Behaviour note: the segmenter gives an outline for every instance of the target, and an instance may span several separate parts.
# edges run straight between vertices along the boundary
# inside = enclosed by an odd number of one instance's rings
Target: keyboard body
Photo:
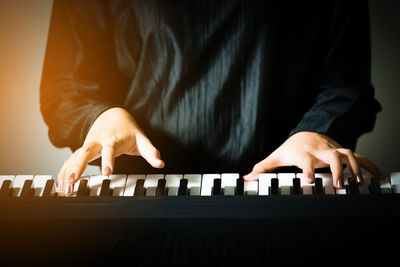
[[[397,243],[400,237],[400,194],[390,194],[314,195],[261,195],[167,196],[143,196],[121,197],[115,196],[49,197],[5,197],[0,200],[0,214],[1,262],[16,266],[23,264],[69,266],[73,265],[106,266],[159,266],[163,265],[186,266],[258,266],[294,264],[326,265],[334,259],[334,263],[359,263],[377,260],[381,263],[392,261],[398,249]]]

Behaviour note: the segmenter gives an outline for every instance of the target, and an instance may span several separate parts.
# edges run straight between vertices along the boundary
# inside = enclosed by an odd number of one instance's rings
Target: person
[[[58,175],[59,189],[69,194],[89,163],[99,165],[104,176],[114,173],[183,173],[238,172],[247,180],[256,180],[259,174],[287,166],[299,168],[310,183],[314,182],[316,169],[325,168],[331,169],[334,187],[343,188],[344,167],[347,167],[359,184],[363,182],[362,167],[381,179],[384,175],[373,162],[364,156],[354,152],[358,138],[373,129],[377,113],[382,109],[375,98],[370,75],[370,43],[368,1],[293,1],[289,5],[280,1],[209,0],[203,1],[76,1],[54,0],[41,84],[41,112],[48,127],[50,140],[56,147],[70,147],[74,154],[65,162]]]

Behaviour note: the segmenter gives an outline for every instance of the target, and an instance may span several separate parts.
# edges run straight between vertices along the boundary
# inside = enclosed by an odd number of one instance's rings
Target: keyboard
[[[344,189],[338,189],[333,187],[331,174],[325,173],[316,174],[315,183],[309,184],[305,179],[302,173],[268,173],[260,174],[258,181],[245,181],[236,173],[223,173],[221,174],[136,174],[130,175],[116,174],[108,176],[96,175],[82,177],[74,186],[74,192],[67,196],[61,192],[57,192],[57,186],[51,175],[0,175],[0,197],[81,197],[85,196],[96,197],[103,197],[107,196],[120,197],[145,196],[208,196],[223,195],[227,196],[248,195],[266,196],[271,195],[340,195],[363,194],[400,194],[400,173],[392,173],[390,177],[384,180],[380,180],[367,174],[363,175],[364,181],[362,185],[357,184],[355,179],[349,174],[344,174]]]
[[[99,175],[85,176],[77,183],[71,196],[66,196],[56,190],[56,184],[51,175],[0,175],[0,260],[2,266],[26,264],[68,266],[74,265],[105,266],[123,265],[142,266],[174,265],[179,266],[265,266],[272,263],[283,264],[287,263],[315,265],[327,265],[332,259],[336,262],[361,263],[376,260],[380,263],[391,263],[397,252],[397,246],[392,243],[400,238],[400,173],[393,173],[385,180],[378,180],[365,173],[363,185],[357,185],[349,174],[345,174],[345,189],[334,189],[331,174],[319,173],[314,184],[308,184],[301,173],[271,173],[261,174],[258,181],[245,182],[235,173],[217,174],[140,174],[103,176]]]

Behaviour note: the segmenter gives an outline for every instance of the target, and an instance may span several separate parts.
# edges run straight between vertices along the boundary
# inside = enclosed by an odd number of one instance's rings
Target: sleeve
[[[316,85],[320,90],[311,108],[306,112],[296,128],[291,131],[289,136],[301,131],[309,131],[324,134],[332,138],[343,146],[354,150],[358,138],[364,133],[371,131],[375,123],[377,113],[382,109],[374,97],[374,89],[370,79],[370,38],[368,1],[336,1],[334,6],[329,29],[325,29],[328,33],[326,51],[323,57],[322,65],[316,79]]]
[[[74,151],[82,145],[90,127],[99,114],[108,109],[115,106],[121,106],[127,89],[126,77],[118,69],[112,35],[113,33],[110,24],[110,16],[105,2],[95,1],[67,1],[54,0],[41,83],[40,94],[41,113],[49,129],[48,134],[51,142],[57,147],[69,147]]]

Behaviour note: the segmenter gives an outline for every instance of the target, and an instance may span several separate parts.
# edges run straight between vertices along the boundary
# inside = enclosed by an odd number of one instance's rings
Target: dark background
[[[47,140],[47,127],[44,123],[39,110],[39,92],[40,80],[50,16],[52,0],[0,0],[0,174],[49,174],[56,175],[63,162],[72,153],[67,149],[57,149]],[[400,60],[400,1],[396,0],[370,1],[372,54],[372,81],[376,89],[376,97],[383,107],[383,111],[378,114],[374,132],[363,135],[359,140],[356,151],[367,156],[379,165],[385,174],[396,171],[400,171],[400,129],[399,124],[400,104],[400,92],[399,88],[400,80],[399,64]],[[98,173],[98,167],[89,167],[85,173]]]

